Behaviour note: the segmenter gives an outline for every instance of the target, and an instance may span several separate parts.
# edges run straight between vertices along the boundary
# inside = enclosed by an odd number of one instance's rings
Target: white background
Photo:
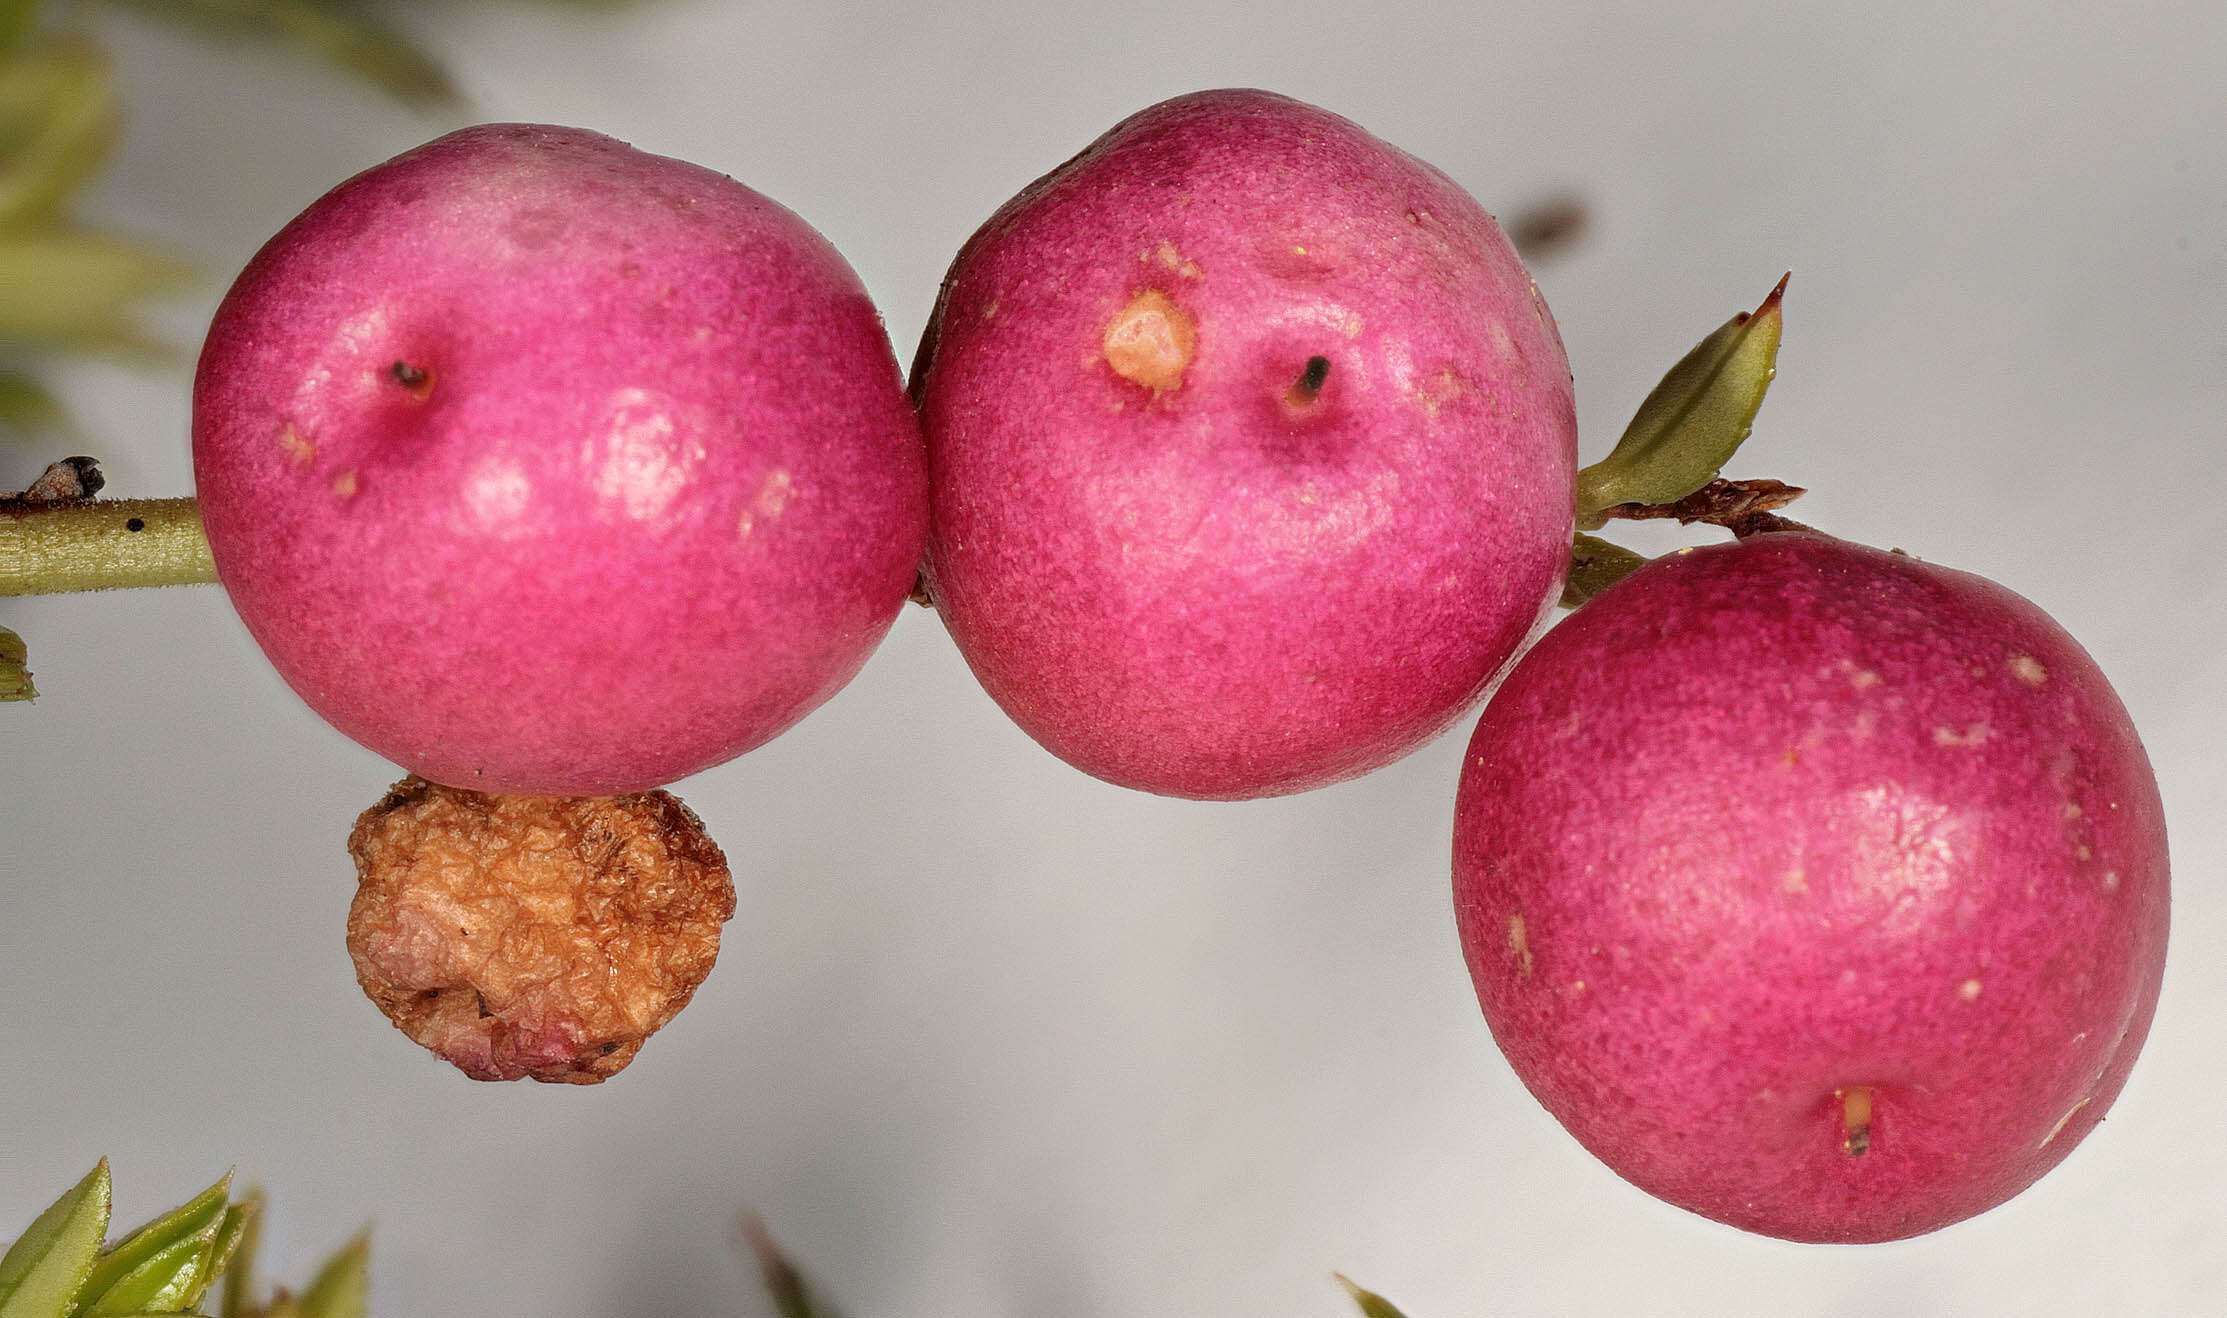
[[[1464,731],[1371,778],[1298,798],[1228,806],[1164,801],[1097,784],[1038,751],[977,690],[931,613],[911,609],[854,685],[774,745],[679,786],[733,858],[742,903],[711,981],[628,1072],[599,1089],[471,1084],[406,1042],[360,997],[342,946],[349,823],[398,773],[310,716],[255,652],[216,588],[4,602],[0,618],[29,639],[44,698],[0,711],[0,1235],[13,1231],[104,1152],[116,1162],[120,1222],[166,1207],[233,1163],[275,1196],[269,1262],[293,1279],[369,1219],[379,1316],[767,1314],[732,1238],[735,1214],[751,1206],[852,1315],[1343,1316],[1333,1268],[1386,1292],[1414,1318],[1493,1314],[2194,1314],[2227,1309],[2226,759],[2219,750],[2227,688],[2227,6],[1942,3],[1635,5],[1344,5],[728,4],[672,0],[589,17],[501,4],[393,6],[450,58],[478,117],[579,123],[731,173],[814,221],[860,269],[907,361],[950,253],[1003,198],[1136,108],[1199,86],[1265,85],[1332,108],[1445,169],[1503,216],[1567,188],[1594,213],[1582,244],[1537,272],[1572,351],[1585,459],[1604,454],[1644,390],[1689,343],[1794,269],[1779,380],[1736,471],[1810,485],[1803,520],[2001,579],[2053,611],[2110,673],[2150,745],[2170,815],[2178,880],[2172,957],[2152,1040],[2111,1118],[2056,1172],[2008,1206],[1927,1239],[1873,1248],[1802,1247],[1745,1236],[1654,1202],[1597,1165],[1530,1101],[1494,1051],[1461,967],[1446,891],[1452,790]],[[211,273],[168,323],[190,346],[227,278],[280,223],[336,181],[464,120],[418,116],[297,60],[117,19],[130,131],[90,207],[100,220],[172,241]],[[63,378],[118,496],[188,488],[186,373],[85,367]],[[25,484],[48,455],[0,454],[0,488]]]

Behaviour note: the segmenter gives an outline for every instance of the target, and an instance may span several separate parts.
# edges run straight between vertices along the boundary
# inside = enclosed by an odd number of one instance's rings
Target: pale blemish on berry
[[[1982,981],[1976,978],[1970,978],[1965,980],[1959,985],[1958,994],[1961,1000],[1968,1002],[1976,1000],[1983,990]]]
[[[1102,346],[1105,363],[1119,376],[1160,394],[1180,388],[1196,348],[1197,332],[1194,320],[1158,289],[1147,289],[1139,293],[1110,320],[1104,332]]]
[[[477,528],[486,533],[500,534],[507,530],[522,531],[521,520],[531,500],[531,481],[517,462],[492,458],[477,467],[466,480],[462,492],[462,501]]]
[[[1983,721],[1968,725],[1960,731],[1946,725],[1938,725],[1933,729],[1932,738],[1935,745],[1946,748],[1962,748],[1979,746],[1985,743],[1990,735],[1990,726]]]
[[[778,518],[789,503],[793,488],[793,477],[786,468],[777,468],[765,478],[758,494],[738,517],[738,537],[748,538],[758,526]]]
[[[2058,1120],[2040,1142],[2037,1148],[2045,1148],[2057,1138],[2078,1113],[2092,1101],[2092,1096],[2085,1096],[2080,1099],[2065,1113]]]
[[[636,522],[653,522],[663,516],[685,489],[706,455],[702,445],[688,429],[677,423],[664,396],[647,388],[629,387],[614,391],[606,402],[607,418],[601,432],[588,441],[582,457],[592,473],[590,487],[605,508]]]
[[[337,472],[331,481],[331,490],[336,498],[344,502],[352,500],[359,493],[359,479],[357,471],[351,467]]]
[[[1411,393],[1412,399],[1426,416],[1435,419],[1446,405],[1477,393],[1474,383],[1451,362],[1447,362],[1431,377],[1417,386]]]
[[[2011,669],[2021,681],[2031,686],[2040,686],[2047,682],[2049,675],[2047,668],[2032,656],[2022,653],[2012,655],[2008,661]]]
[[[2120,876],[2115,869],[2106,869],[2101,877],[2104,888],[2108,891],[2115,891],[2120,883]]]
[[[1788,871],[1782,881],[1782,890],[1790,894],[1805,894],[1809,889],[1806,872],[1803,868],[1797,867]]]
[[[1867,690],[1881,685],[1884,680],[1880,674],[1870,669],[1856,669],[1849,674],[1850,685],[1858,691]]]
[[[306,467],[314,461],[316,450],[314,443],[302,437],[292,424],[284,425],[277,437],[278,445],[295,465]]]
[[[1185,279],[1195,281],[1203,278],[1203,270],[1198,264],[1184,257],[1171,241],[1162,240],[1149,258],[1156,259],[1158,263]],[[1303,255],[1305,249],[1294,249]]]
[[[1525,919],[1521,913],[1510,915],[1507,926],[1507,946],[1515,961],[1519,978],[1528,980],[1532,977],[1535,967],[1534,956],[1528,944],[1528,937]]]

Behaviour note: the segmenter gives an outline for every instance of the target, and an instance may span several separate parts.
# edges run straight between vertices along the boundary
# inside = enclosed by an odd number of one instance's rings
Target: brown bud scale
[[[683,803],[663,790],[616,797],[532,797],[492,795],[440,786],[413,775],[358,819],[348,844],[360,881],[348,920],[347,941],[363,990],[404,1033],[475,1079],[597,1083],[627,1066],[645,1040],[684,1007],[715,962],[722,925],[736,909],[731,877],[723,854]]]

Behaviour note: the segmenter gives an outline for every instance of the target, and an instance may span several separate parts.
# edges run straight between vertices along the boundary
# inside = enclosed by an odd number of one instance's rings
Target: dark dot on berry
[[[1299,378],[1289,386],[1284,395],[1287,406],[1296,409],[1309,409],[1316,402],[1327,379],[1331,363],[1327,357],[1318,355],[1308,359]]]
[[[134,517],[127,520],[125,529],[130,532],[139,532],[145,530],[145,521],[140,518]]]
[[[398,360],[391,365],[390,372],[395,380],[405,388],[413,390],[422,390],[429,379],[429,373],[423,368],[407,362]]]

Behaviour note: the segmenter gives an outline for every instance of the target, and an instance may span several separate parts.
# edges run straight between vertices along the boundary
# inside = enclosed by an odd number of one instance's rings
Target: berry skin
[[[218,572],[243,620],[288,684],[343,733],[434,781],[493,792],[597,796],[646,789],[717,764],[781,732],[853,677],[893,619],[913,582],[926,522],[923,452],[883,327],[858,279],[828,243],[790,212],[724,176],[577,129],[491,124],[454,133],[340,184],[275,236],[245,269],[215,315],[194,386],[194,452],[199,498]]]
[[[933,518],[925,575],[940,616],[985,689],[1026,732],[1069,763],[1117,784],[1175,796],[1228,799],[1304,791],[1382,767],[1438,735],[1480,696],[1553,604],[1568,557],[1573,519],[1574,413],[1568,362],[1546,306],[1492,218],[1446,176],[1329,113],[1267,92],[1232,90],[1182,96],[1138,113],[998,210],[954,261],[912,377],[929,446]]]
[[[1779,532],[1668,557],[1642,568],[1547,633],[1485,709],[1469,749],[1457,802],[1455,897],[1462,942],[1488,1023],[1519,1077],[1576,1138],[1621,1175],[1669,1202],[1748,1230],[1804,1241],[1884,1241],[1936,1230],[2008,1200],[2061,1160],[2100,1121],[2129,1074],[2156,1007],[2169,921],[2167,856],[2160,796],[2129,717],[2088,655],[2038,608],[1985,579],[1809,533]]]

